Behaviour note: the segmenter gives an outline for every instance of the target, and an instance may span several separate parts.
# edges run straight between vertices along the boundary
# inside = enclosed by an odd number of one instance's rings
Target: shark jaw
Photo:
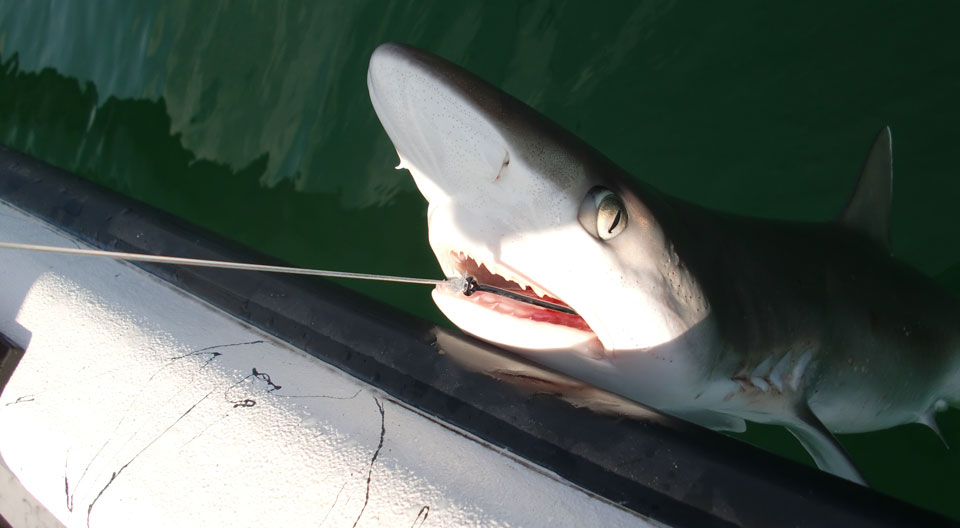
[[[521,302],[489,292],[477,292],[468,297],[444,287],[438,287],[433,292],[433,299],[441,311],[456,325],[465,331],[483,339],[508,348],[532,352],[563,350],[573,351],[586,356],[602,357],[604,348],[593,331],[581,316],[564,313]],[[569,307],[564,301],[518,272],[503,265],[479,261],[462,252],[445,252],[440,251],[441,265],[448,276],[472,276],[480,283],[505,289],[519,294]]]

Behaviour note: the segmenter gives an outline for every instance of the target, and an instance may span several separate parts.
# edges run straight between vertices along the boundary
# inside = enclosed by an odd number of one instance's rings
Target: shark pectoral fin
[[[673,416],[716,431],[726,431],[740,433],[746,431],[747,427],[744,419],[737,417],[712,411],[702,409],[690,410],[684,410],[679,411],[667,410],[663,411]]]
[[[838,218],[839,223],[848,228],[861,233],[882,245],[889,252],[891,247],[889,221],[892,197],[892,142],[890,128],[886,125],[879,133],[863,165],[858,182],[845,208]]]
[[[814,414],[805,403],[798,406],[795,422],[784,424],[787,428],[800,442],[813,459],[820,469],[854,482],[867,486],[866,481],[839,443]]]

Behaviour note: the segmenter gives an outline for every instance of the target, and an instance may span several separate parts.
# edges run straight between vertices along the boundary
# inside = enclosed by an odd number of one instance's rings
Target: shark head
[[[678,341],[709,314],[709,307],[694,277],[684,269],[662,224],[655,192],[643,193],[619,168],[578,139],[518,101],[470,73],[434,55],[400,44],[383,44],[372,54],[367,79],[372,105],[401,158],[399,167],[408,170],[428,203],[429,243],[447,277],[470,275],[485,283],[570,306],[577,316],[512,301],[496,294],[480,293],[468,296],[439,286],[432,295],[439,308],[459,328],[482,339],[540,360],[560,352],[601,361],[626,354],[640,355]]]

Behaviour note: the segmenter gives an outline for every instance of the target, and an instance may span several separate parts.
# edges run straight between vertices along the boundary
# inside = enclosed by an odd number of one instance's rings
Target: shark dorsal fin
[[[858,183],[838,220],[841,225],[858,232],[879,243],[889,252],[891,248],[889,221],[892,196],[892,140],[889,126],[885,126],[878,134],[863,165]]]

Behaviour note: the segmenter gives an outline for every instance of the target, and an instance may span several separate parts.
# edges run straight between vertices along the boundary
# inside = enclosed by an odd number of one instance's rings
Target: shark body
[[[890,129],[884,129],[875,140],[849,204],[835,222],[816,224],[749,218],[714,211],[666,195],[635,180],[599,153],[528,107],[466,71],[431,54],[400,44],[383,44],[372,54],[367,83],[375,110],[400,157],[428,202],[429,241],[446,276],[473,275],[477,280],[570,306],[578,315],[563,314],[483,293],[468,297],[439,287],[432,295],[440,310],[462,330],[594,385],[671,414],[718,430],[744,430],[745,420],[786,426],[802,443],[820,467],[853,481],[864,481],[830,432],[864,432],[916,421],[935,427],[932,414],[960,397],[960,302],[929,278],[890,257],[888,226],[892,181]]]

